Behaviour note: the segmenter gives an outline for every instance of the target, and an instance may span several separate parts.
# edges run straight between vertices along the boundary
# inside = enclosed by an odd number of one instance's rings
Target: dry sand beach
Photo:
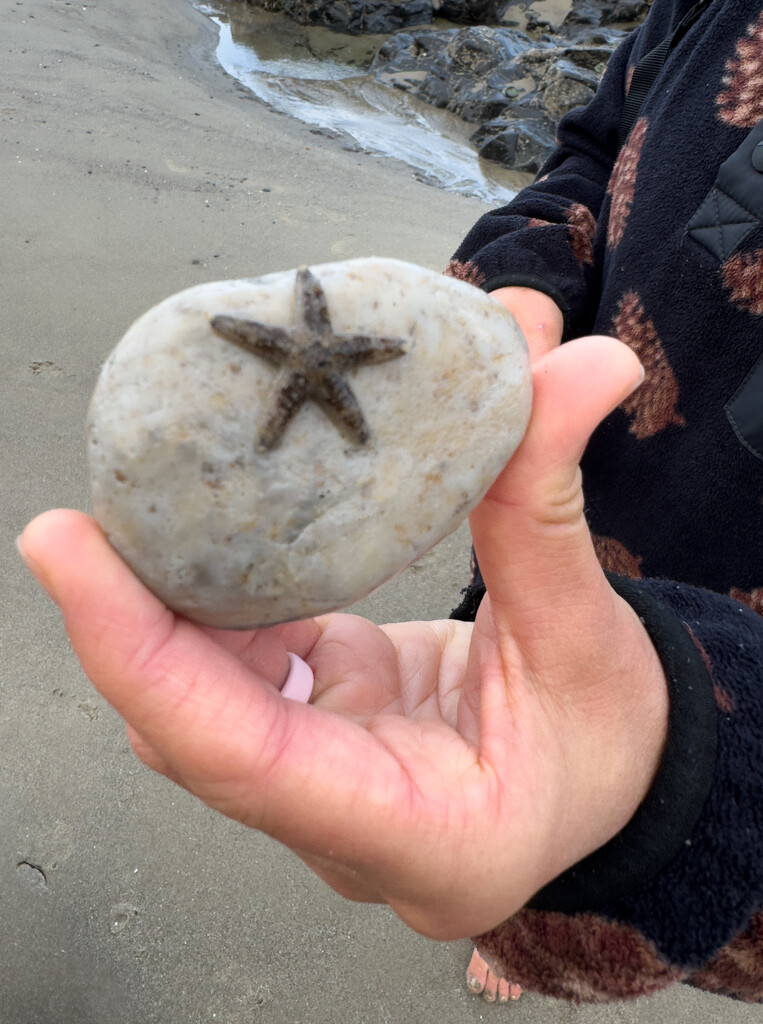
[[[131,755],[119,720],[89,686],[70,650],[55,610],[22,568],[12,540],[31,516],[51,506],[89,507],[82,424],[99,365],[132,320],[156,301],[188,285],[354,256],[386,254],[440,269],[482,205],[421,184],[400,164],[355,153],[261,107],[214,65],[214,27],[185,1],[4,0],[2,12],[2,363],[0,370],[2,619],[0,629],[0,1024],[325,1024],[370,1022],[454,1024],[509,1019],[529,1024],[575,1022],[762,1024],[763,1011],[681,989],[627,1006],[579,1008],[531,996],[507,1007],[492,1007],[468,994],[461,983],[470,944],[436,945],[409,933],[386,909],[353,905],[334,896],[278,845],[208,811],[167,781],[149,774]],[[447,615],[463,581],[468,543],[463,531],[364,604],[363,612],[378,620]]]

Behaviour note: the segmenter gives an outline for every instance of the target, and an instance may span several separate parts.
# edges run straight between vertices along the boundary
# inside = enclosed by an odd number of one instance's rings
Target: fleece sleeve
[[[445,272],[489,291],[508,285],[528,286],[547,293],[564,312],[566,337],[586,333],[598,304],[598,272],[593,248],[597,222],[618,155],[618,135],[631,72],[636,61],[669,34],[684,5],[670,0],[657,0],[644,24],[625,39],[610,59],[594,99],[585,107],[572,110],[560,120],[557,130],[557,147],[533,184],[522,190],[513,201],[482,216],[462,242]]]
[[[521,913],[476,940],[481,952],[500,972],[529,989],[576,1000],[607,1001],[649,994],[678,980],[753,1003],[763,999],[763,618],[743,605],[709,591],[660,580],[633,580],[610,576],[613,587],[639,614],[662,660],[670,690],[668,743],[652,789],[623,832],[541,890]]]

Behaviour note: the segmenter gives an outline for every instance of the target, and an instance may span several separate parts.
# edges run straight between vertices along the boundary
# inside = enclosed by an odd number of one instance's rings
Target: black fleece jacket
[[[582,462],[587,513],[599,556],[615,587],[641,616],[663,661],[671,690],[670,739],[652,792],[622,834],[538,894],[526,909],[477,941],[484,955],[512,979],[531,989],[579,1000],[600,1001],[642,995],[679,980],[750,1001],[763,1001],[763,5],[760,0],[713,0],[672,48],[621,150],[617,139],[624,105],[637,61],[674,32],[693,0],[656,0],[647,20],[613,55],[595,99],[561,119],[557,149],[534,182],[509,205],[483,215],[457,251],[447,272],[488,290],[511,284],[535,287],[553,297],[565,315],[565,338],[590,333],[614,334],[632,347],[647,370],[646,382],[595,432]],[[484,590],[478,570],[455,617],[473,618]]]

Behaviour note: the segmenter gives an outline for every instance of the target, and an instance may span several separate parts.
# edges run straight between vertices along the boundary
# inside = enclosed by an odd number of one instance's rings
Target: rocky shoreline
[[[240,0],[281,12],[302,25],[320,25],[345,34],[389,34],[370,64],[369,73],[381,83],[407,92],[435,106],[449,110],[476,128],[470,138],[480,157],[517,171],[536,173],[554,145],[555,124],[566,111],[589,102],[612,52],[625,35],[645,17],[649,8],[645,0],[531,0],[519,3],[503,0]]]

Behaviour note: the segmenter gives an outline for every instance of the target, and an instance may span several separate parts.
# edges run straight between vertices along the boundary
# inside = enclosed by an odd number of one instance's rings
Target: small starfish
[[[280,368],[275,387],[275,407],[269,415],[259,437],[258,446],[261,450],[271,450],[279,443],[290,420],[308,399],[317,403],[340,431],[357,444],[363,444],[370,438],[370,431],[356,397],[343,375],[348,369],[367,364],[375,364],[399,357],[406,352],[405,342],[400,339],[359,335],[338,335],[333,331],[324,292],[318,280],[307,267],[298,269],[296,280],[296,324],[289,329],[231,316],[219,315],[212,318],[211,327],[219,335]]]

